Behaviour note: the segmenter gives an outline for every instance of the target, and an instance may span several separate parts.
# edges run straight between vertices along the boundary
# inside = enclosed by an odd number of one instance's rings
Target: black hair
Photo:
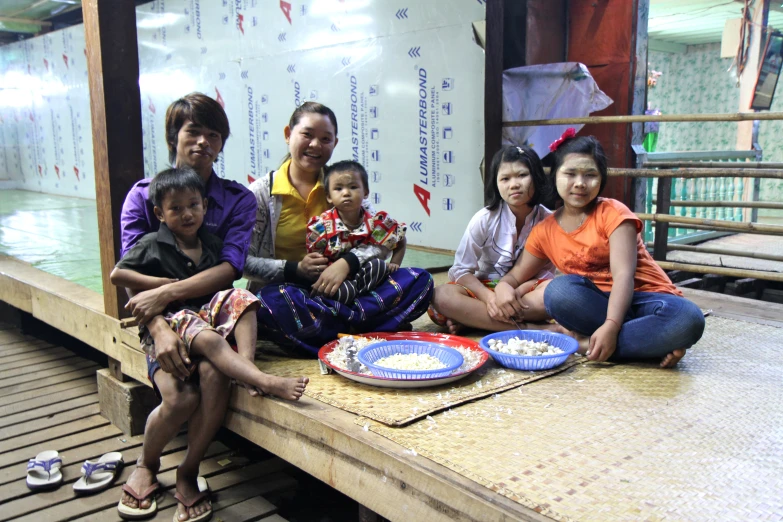
[[[484,183],[484,194],[487,209],[494,210],[498,208],[503,200],[498,189],[497,178],[501,163],[510,163],[521,162],[529,169],[533,182],[534,194],[527,203],[531,208],[540,203],[545,202],[550,189],[540,158],[534,150],[524,145],[519,147],[515,146],[503,146],[493,157],[489,171],[485,176]]]
[[[319,114],[328,118],[334,127],[335,137],[337,136],[338,126],[335,113],[327,106],[317,102],[307,101],[298,106],[293,112],[290,118],[288,125],[289,129],[292,130],[297,126],[305,114]],[[281,165],[291,158],[290,152],[284,156]]]
[[[607,158],[601,145],[597,138],[593,136],[579,136],[565,140],[552,154],[550,178],[553,195],[557,201],[562,199],[557,192],[556,187],[556,173],[562,166],[567,155],[572,154],[586,154],[591,156],[594,160],[601,177],[601,181],[599,195],[603,190],[607,181]]]
[[[149,198],[157,208],[162,209],[163,200],[169,193],[180,191],[198,191],[204,199],[206,196],[206,189],[202,179],[191,167],[179,167],[164,170],[158,173],[153,179],[149,186],[148,192]]]
[[[366,169],[358,162],[350,160],[344,160],[333,164],[325,168],[324,181],[323,181],[325,189],[328,194],[329,188],[329,179],[332,174],[343,172],[355,172],[359,174],[364,186],[365,192],[369,192],[369,181]]]
[[[227,115],[219,102],[201,93],[193,92],[175,101],[167,108],[165,120],[165,131],[170,163],[174,164],[176,159],[176,151],[178,143],[178,133],[188,120],[196,124],[221,133],[222,144],[221,153],[230,135],[230,129]]]
[[[332,110],[327,106],[317,102],[307,101],[298,106],[293,112],[289,121],[289,128],[292,129],[297,125],[305,114],[319,114],[327,117],[334,127],[336,137],[338,128],[336,116]]]

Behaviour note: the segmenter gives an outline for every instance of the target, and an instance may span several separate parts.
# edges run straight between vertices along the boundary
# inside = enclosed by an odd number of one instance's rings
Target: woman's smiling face
[[[285,127],[285,134],[293,164],[303,171],[312,173],[319,172],[329,160],[338,141],[335,132],[335,128],[328,117],[317,113],[306,113],[293,128]]]

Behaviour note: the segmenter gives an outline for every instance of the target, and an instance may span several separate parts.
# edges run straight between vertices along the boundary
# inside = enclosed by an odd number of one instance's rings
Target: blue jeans
[[[660,358],[677,349],[685,349],[696,343],[702,336],[705,326],[704,316],[699,307],[685,298],[666,293],[634,292],[631,303],[618,336],[617,348],[610,360]],[[544,302],[548,314],[564,327],[583,335],[590,336],[605,323],[610,293],[601,291],[590,279],[575,275],[566,275],[555,278],[545,289]]]

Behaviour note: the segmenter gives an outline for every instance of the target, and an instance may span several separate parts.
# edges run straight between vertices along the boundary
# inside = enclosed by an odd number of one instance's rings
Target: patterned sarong
[[[293,344],[292,355],[299,351],[310,356],[316,354],[322,345],[337,338],[337,333],[380,331],[397,331],[402,324],[415,320],[425,312],[431,300],[434,288],[432,276],[424,269],[404,267],[394,272],[371,292],[357,297],[351,304],[343,304],[325,297],[310,297],[310,288],[288,284],[266,286],[257,294],[261,304],[258,312],[259,338],[267,338],[279,343]]]

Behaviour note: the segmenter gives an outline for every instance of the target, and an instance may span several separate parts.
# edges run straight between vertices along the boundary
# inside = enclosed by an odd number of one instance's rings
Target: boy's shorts
[[[211,300],[197,311],[186,309],[164,315],[165,319],[171,328],[185,344],[188,354],[191,354],[191,344],[194,338],[201,332],[205,330],[215,331],[225,339],[231,337],[236,323],[248,307],[257,302],[257,298],[247,290],[233,288],[216,293]],[[148,377],[152,383],[156,394],[161,397],[160,393],[154,381],[154,374],[161,367],[156,357],[154,341],[146,328],[141,339],[141,347],[146,355],[148,370]],[[191,373],[191,378],[197,383],[198,374],[196,370],[198,361],[191,358],[191,364],[188,369]]]

